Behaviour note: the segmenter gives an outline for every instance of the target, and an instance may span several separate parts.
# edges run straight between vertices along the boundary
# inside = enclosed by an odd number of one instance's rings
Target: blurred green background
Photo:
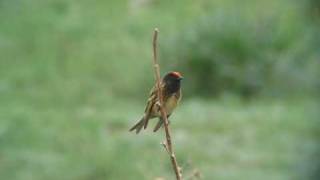
[[[138,135],[127,131],[142,115],[149,90],[153,84],[152,53],[151,44],[152,34],[155,27],[160,29],[159,43],[162,72],[173,70],[181,71],[185,78],[183,85],[184,96],[181,105],[171,117],[171,125],[176,153],[186,179],[197,179],[191,175],[198,170],[202,179],[250,179],[317,179],[320,175],[319,111],[320,71],[320,3],[316,0],[271,0],[267,1],[251,0],[186,0],[182,1],[156,0],[122,0],[116,1],[86,0],[0,0],[0,180],[44,180],[139,179],[174,178],[168,156],[160,144],[164,139],[164,133],[152,133],[150,128]]]

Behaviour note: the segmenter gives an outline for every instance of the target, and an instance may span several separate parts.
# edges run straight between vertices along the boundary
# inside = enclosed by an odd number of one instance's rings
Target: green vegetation
[[[172,177],[172,172],[168,157],[160,143],[165,138],[163,133],[154,133],[150,130],[137,135],[128,132],[128,128],[139,116],[144,104],[125,103],[116,103],[112,106],[97,106],[85,104],[70,108],[56,107],[35,107],[24,104],[16,105],[2,106],[1,111],[2,116],[0,145],[1,149],[1,160],[0,171],[1,179],[152,179],[158,176]],[[172,118],[173,135],[178,158],[184,169],[185,175],[191,173],[194,168],[199,169],[204,179],[305,179],[312,175],[317,156],[319,131],[316,126],[319,124],[317,104],[311,101],[302,100],[280,101],[259,100],[252,103],[246,103],[234,98],[227,98],[214,101],[192,100],[185,101]],[[155,126],[153,121],[150,125]]]
[[[303,3],[289,3],[285,1],[273,2],[250,1],[242,6],[238,6],[238,2],[219,7],[200,18],[192,24],[168,40],[167,49],[164,54],[169,65],[173,62],[174,67],[190,73],[187,74],[189,82],[188,92],[211,96],[218,95],[227,91],[247,97],[256,95],[275,96],[279,96],[309,93],[317,94],[320,90],[318,77],[320,76],[319,51],[320,30],[319,24],[310,20],[310,15],[306,13]],[[202,83],[206,81],[211,83]]]
[[[319,50],[320,45],[318,3],[312,0],[307,3],[286,0],[262,2],[251,0],[241,2],[229,0],[174,1],[164,0],[100,1],[67,1],[59,0],[37,1],[33,0],[25,1],[4,0],[0,3],[0,179],[20,180],[81,179],[152,179],[159,177],[173,178],[169,158],[159,143],[165,138],[162,133],[153,134],[150,129],[138,135],[128,132],[129,127],[141,116],[149,89],[153,83],[153,76],[151,60],[151,37],[154,26],[160,28],[160,60],[164,72],[173,69],[182,71],[185,77],[183,102],[171,119],[176,153],[186,176],[197,168],[204,179],[316,179],[319,168],[319,95]]]

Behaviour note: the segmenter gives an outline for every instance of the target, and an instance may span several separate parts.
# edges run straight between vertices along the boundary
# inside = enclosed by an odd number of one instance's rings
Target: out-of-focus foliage
[[[245,1],[241,6],[237,3],[232,3],[215,9],[205,15],[190,25],[179,31],[170,39],[169,38],[165,46],[164,54],[167,64],[173,63],[175,68],[187,72],[188,90],[190,93],[207,95],[212,96],[227,92],[230,92],[246,96],[257,95],[285,95],[317,93],[320,89],[319,79],[320,73],[319,51],[320,47],[320,30],[319,25],[310,19],[310,16],[304,12],[309,8],[303,3],[292,3],[292,1],[274,1],[270,2],[252,1]]]
[[[160,30],[160,40],[161,62],[165,70],[181,70],[186,77],[185,85],[188,97],[198,94],[213,96],[227,91],[246,96],[258,94],[267,95],[286,95],[290,92],[305,95],[319,91],[319,50],[320,44],[319,25],[314,12],[318,1],[305,3],[299,1],[273,0],[266,2],[251,0],[244,1],[240,6],[238,2],[230,0],[222,1],[176,2],[149,0],[95,2],[55,1],[8,1],[1,1],[0,7],[1,27],[0,31],[1,71],[2,83],[5,91],[16,86],[40,90],[40,95],[50,91],[50,95],[57,97],[68,97],[72,99],[84,99],[93,94],[103,97],[117,95],[127,97],[143,97],[152,85],[151,50],[151,42],[152,29],[157,25]]]
[[[260,179],[317,179],[319,171],[319,102],[312,93],[319,91],[319,38],[318,31],[319,16],[315,14],[318,1],[282,0],[182,0],[4,0],[0,0],[0,180],[85,180],[154,179],[158,177],[173,178],[170,162],[166,153],[159,143],[164,139],[163,133],[153,133],[149,128],[137,136],[127,131],[142,115],[148,92],[153,83],[151,38],[154,27],[160,28],[159,40],[160,60],[163,72],[171,70],[181,70],[185,77],[182,102],[170,119],[177,157],[186,178],[197,168],[203,179],[236,180]],[[269,95],[288,95],[292,92],[303,96],[272,99]],[[247,102],[238,95],[262,95]],[[231,92],[215,98],[196,98],[199,94],[213,97],[221,92]]]
[[[307,4],[307,9],[306,7],[307,12],[311,17],[311,18],[315,19],[319,21],[320,17],[320,1],[316,0],[308,0],[305,2],[303,2]]]

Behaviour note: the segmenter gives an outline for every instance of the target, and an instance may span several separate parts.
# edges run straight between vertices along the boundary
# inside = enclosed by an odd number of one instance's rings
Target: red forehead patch
[[[178,72],[171,72],[170,74],[178,78],[181,78],[183,76]]]

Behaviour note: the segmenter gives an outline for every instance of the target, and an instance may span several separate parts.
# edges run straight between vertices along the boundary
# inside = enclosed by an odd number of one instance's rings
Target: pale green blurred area
[[[318,179],[320,170],[319,117],[320,66],[319,3],[313,0],[303,2],[296,0],[265,1],[251,0],[240,1],[230,0],[192,0],[178,1],[160,0],[101,1],[67,0],[1,0],[0,5],[0,179],[20,180],[65,179],[83,180],[100,179],[154,179],[158,177],[174,179],[168,155],[160,144],[164,139],[164,132],[154,133],[149,129],[138,135],[127,131],[142,115],[147,95],[153,83],[151,39],[154,27],[160,28],[159,41],[161,71],[178,70],[185,76],[183,101],[172,117],[170,124],[177,157],[185,177],[190,177],[194,171],[199,171],[202,179],[280,179]]]

